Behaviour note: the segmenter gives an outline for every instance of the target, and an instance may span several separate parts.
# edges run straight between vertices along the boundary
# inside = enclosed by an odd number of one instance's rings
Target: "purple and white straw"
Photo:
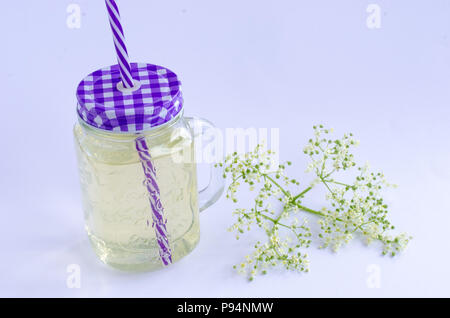
[[[145,184],[149,195],[149,199],[152,210],[153,227],[154,227],[159,248],[160,257],[164,265],[166,266],[172,263],[172,255],[169,243],[166,225],[166,221],[164,218],[164,209],[161,202],[160,191],[156,179],[156,170],[151,160],[149,149],[144,136],[136,138],[135,142],[137,151],[139,155],[146,179]]]
[[[164,215],[164,210],[160,196],[160,190],[156,180],[156,171],[152,162],[147,143],[144,136],[140,136],[135,141],[136,149],[139,155],[145,176],[145,183],[149,196],[150,205],[152,210],[152,218],[158,244],[160,257],[164,265],[168,265],[172,263],[172,257]],[[115,0],[105,0],[114,41],[123,87],[128,89],[134,87],[134,81],[131,75],[131,67],[128,54],[125,43],[125,39],[123,29],[120,20],[119,10]]]
[[[131,68],[127,49],[125,44],[125,40],[124,33],[120,20],[120,15],[118,7],[115,0],[105,0],[106,5],[109,17],[110,24],[113,35],[114,44],[116,50],[118,63],[120,70],[122,82],[124,88],[133,88],[134,82],[131,73]]]

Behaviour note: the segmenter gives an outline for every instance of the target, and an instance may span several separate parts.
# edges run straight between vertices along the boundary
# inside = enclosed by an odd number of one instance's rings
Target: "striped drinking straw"
[[[146,140],[144,136],[136,138],[136,146],[146,178],[145,183],[149,196],[150,203],[152,210],[153,227],[155,231],[161,259],[164,265],[166,266],[172,263],[171,249],[169,243],[165,219],[164,218],[164,209],[161,202],[159,186],[156,182],[156,171],[154,166],[152,163],[151,158]]]
[[[152,219],[159,250],[159,254],[163,264],[166,266],[172,263],[172,254],[169,242],[165,218],[164,217],[164,208],[161,202],[160,190],[156,180],[156,170],[152,161],[148,146],[144,136],[139,136],[135,141],[135,146],[140,159],[145,177],[145,184],[149,197],[150,205],[152,212]],[[105,0],[114,41],[123,87],[127,89],[132,89],[135,82],[131,75],[131,68],[125,43],[124,32],[120,20],[120,16],[117,4],[114,0]]]
[[[125,40],[124,33],[120,20],[120,15],[118,7],[115,0],[105,0],[106,5],[109,17],[110,24],[113,35],[114,44],[117,55],[118,64],[120,69],[121,77],[124,88],[131,88],[135,85],[131,74],[131,68],[127,49],[125,44]]]

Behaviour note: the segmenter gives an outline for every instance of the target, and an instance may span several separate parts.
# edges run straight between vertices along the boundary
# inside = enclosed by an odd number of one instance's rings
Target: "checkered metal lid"
[[[124,89],[122,85],[119,66],[115,65],[95,71],[81,81],[77,89],[78,106],[77,110],[80,118],[88,124],[97,128],[110,131],[134,133],[152,128],[168,122],[179,114],[183,106],[183,100],[180,87],[181,83],[173,72],[166,68],[151,64],[131,63],[131,72],[135,82],[135,89]]]

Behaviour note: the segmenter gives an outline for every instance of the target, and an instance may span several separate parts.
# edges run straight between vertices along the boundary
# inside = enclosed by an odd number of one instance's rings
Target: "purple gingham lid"
[[[151,64],[131,63],[132,78],[139,83],[140,88],[134,91],[119,90],[121,79],[119,66],[115,65],[95,71],[80,82],[77,91],[78,106],[77,110],[80,118],[90,125],[103,130],[122,132],[137,132],[161,125],[171,120],[179,114],[183,106],[183,100],[180,88],[181,84],[175,73],[166,68]]]

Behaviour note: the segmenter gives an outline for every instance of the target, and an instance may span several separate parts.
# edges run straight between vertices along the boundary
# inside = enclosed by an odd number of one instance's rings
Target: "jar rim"
[[[82,126],[83,128],[87,128],[91,131],[99,135],[103,135],[105,137],[130,137],[134,138],[141,135],[154,135],[156,136],[172,126],[182,118],[184,113],[184,108],[182,108],[178,114],[168,121],[161,125],[147,128],[142,130],[130,132],[128,131],[113,131],[99,128],[90,124],[82,119],[78,113],[77,114],[78,121]]]

